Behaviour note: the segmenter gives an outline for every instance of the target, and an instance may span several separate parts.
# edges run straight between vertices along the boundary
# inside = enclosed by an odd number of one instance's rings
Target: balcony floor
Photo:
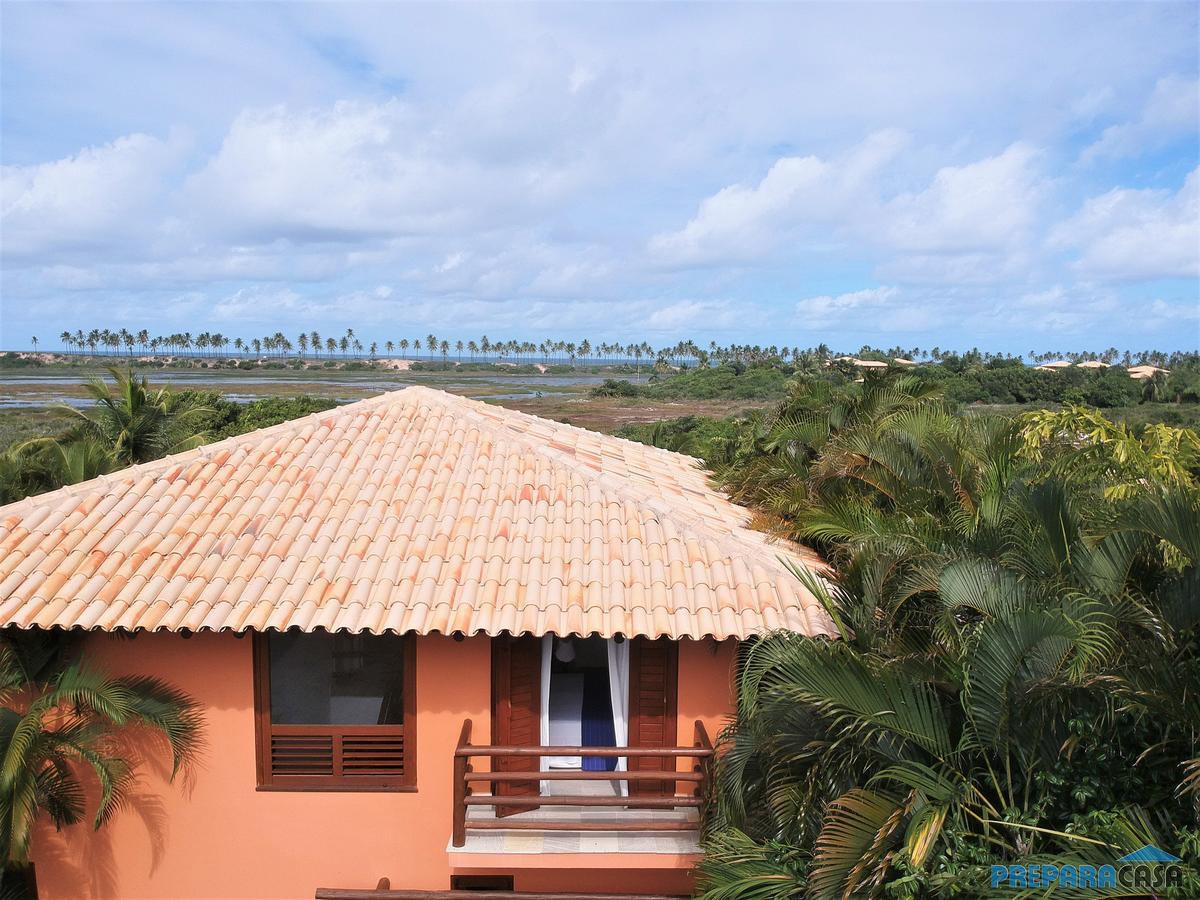
[[[465,845],[460,847],[447,846],[450,854],[659,854],[673,856],[699,855],[698,831],[546,831],[528,830],[470,831],[470,821],[495,820],[494,810],[490,807],[476,806],[468,809],[468,828]],[[552,806],[522,812],[508,818],[513,820],[532,821],[542,820],[591,822],[635,819],[639,821],[698,821],[697,809],[691,808],[654,810],[608,807]],[[578,781],[547,782],[551,794],[592,794],[615,795],[614,786],[610,782]]]

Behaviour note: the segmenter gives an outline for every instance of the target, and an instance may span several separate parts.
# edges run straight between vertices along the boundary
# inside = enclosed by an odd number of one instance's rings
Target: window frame
[[[403,725],[376,725],[314,726],[273,724],[271,720],[269,633],[255,632],[253,643],[254,712],[256,756],[256,791],[320,792],[413,792],[417,791],[416,749],[417,719],[416,696],[416,639],[411,633],[399,636],[404,648],[403,672],[404,720]],[[368,734],[403,735],[403,775],[274,775],[271,769],[271,742],[273,734],[302,735],[308,733],[318,735],[346,736]],[[309,632],[315,636],[333,634],[321,630]]]

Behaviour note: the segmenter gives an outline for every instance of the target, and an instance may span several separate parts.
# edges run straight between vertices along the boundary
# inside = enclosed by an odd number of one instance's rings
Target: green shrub
[[[630,398],[641,396],[643,390],[629,381],[617,379],[606,379],[602,384],[592,388],[589,396],[596,398],[607,398],[611,397]]]

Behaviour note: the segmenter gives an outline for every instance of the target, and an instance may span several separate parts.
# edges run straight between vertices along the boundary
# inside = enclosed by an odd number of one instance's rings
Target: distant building
[[[1165,374],[1169,374],[1171,370],[1151,365],[1140,365],[1126,369],[1130,377],[1139,380],[1147,380],[1160,373]]]

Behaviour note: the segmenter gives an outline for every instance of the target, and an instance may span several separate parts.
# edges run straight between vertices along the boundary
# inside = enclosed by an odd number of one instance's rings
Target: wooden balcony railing
[[[452,846],[464,847],[468,830],[617,831],[699,830],[699,821],[637,818],[636,809],[695,808],[703,811],[714,751],[702,721],[695,722],[693,747],[659,747],[509,746],[475,745],[471,744],[472,721],[465,720],[454,755],[453,816]],[[691,770],[590,771],[562,770],[516,772],[475,771],[470,761],[477,758],[542,757],[546,756],[571,756],[649,758],[674,762],[683,757],[695,760]],[[552,781],[589,781],[650,782],[675,786],[667,796],[525,795],[497,795],[498,784]],[[630,807],[630,816],[601,821],[526,820],[507,818],[468,820],[467,813],[471,806],[516,808],[545,806]],[[491,793],[474,795],[471,784],[489,783]],[[693,784],[691,794],[678,794],[678,783]]]

